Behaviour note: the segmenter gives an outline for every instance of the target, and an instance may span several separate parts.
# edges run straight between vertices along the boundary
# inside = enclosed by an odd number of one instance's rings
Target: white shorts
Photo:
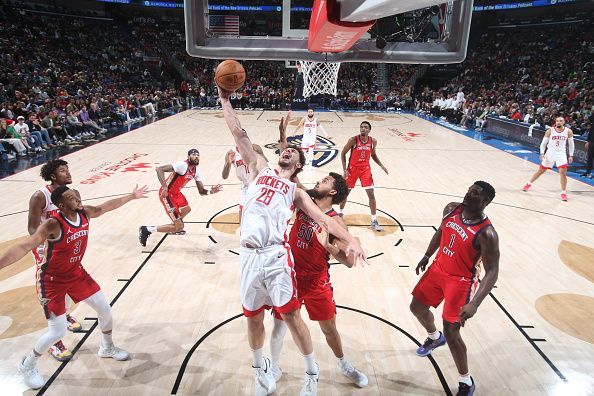
[[[545,155],[543,160],[541,164],[543,168],[551,169],[554,165],[558,168],[562,168],[567,167],[568,161],[567,155],[565,153],[547,152]]]
[[[260,249],[253,249],[245,247],[240,248],[241,277],[240,286],[241,299],[244,313],[246,317],[255,316],[265,309],[273,308],[280,313],[289,313],[299,308],[293,261],[289,245],[275,245]]]

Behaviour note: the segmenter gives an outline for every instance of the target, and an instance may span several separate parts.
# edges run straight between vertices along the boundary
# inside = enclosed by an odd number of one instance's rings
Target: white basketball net
[[[299,61],[303,75],[304,83],[303,96],[308,97],[319,94],[326,93],[335,96],[337,95],[337,79],[341,62],[325,62]]]

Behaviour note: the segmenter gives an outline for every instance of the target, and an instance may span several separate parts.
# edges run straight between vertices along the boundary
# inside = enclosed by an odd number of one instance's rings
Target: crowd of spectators
[[[586,133],[591,127],[591,119],[594,103],[594,61],[594,22],[590,20],[578,24],[555,26],[489,30],[481,36],[477,43],[470,51],[461,73],[441,88],[433,90],[426,88],[419,93],[417,103],[418,109],[444,118],[453,123],[482,128],[488,115],[505,118],[533,125],[551,125],[557,115],[565,116],[568,125],[578,135]]]
[[[32,156],[60,145],[73,145],[96,140],[109,133],[111,127],[169,114],[186,107],[217,107],[217,91],[212,77],[218,61],[189,57],[185,51],[185,37],[182,21],[175,18],[129,17],[103,18],[51,15],[4,7],[0,12],[0,158]],[[487,30],[471,48],[459,74],[439,88],[413,87],[411,78],[417,69],[414,65],[387,65],[387,88],[378,86],[378,66],[366,63],[343,63],[339,71],[337,97],[316,98],[328,108],[374,110],[403,109],[427,112],[457,124],[482,128],[488,115],[502,117],[532,124],[548,125],[558,114],[563,114],[574,132],[581,134],[591,128],[590,120],[594,103],[593,72],[593,22],[587,21],[580,24],[545,27]],[[238,108],[287,109],[295,93],[298,69],[286,67],[284,62],[245,61],[246,83],[231,99]],[[168,72],[175,66],[179,75]],[[188,80],[180,83],[180,75]]]
[[[16,157],[31,156],[64,145],[79,145],[102,138],[111,126],[131,123],[181,108],[181,99],[173,81],[161,75],[155,77],[146,69],[144,51],[138,48],[133,40],[127,39],[113,20],[84,18],[33,13],[4,6],[0,13],[0,158],[9,160]]]

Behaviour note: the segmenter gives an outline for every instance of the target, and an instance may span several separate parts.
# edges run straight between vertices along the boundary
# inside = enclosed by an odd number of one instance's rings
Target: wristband
[[[429,256],[425,254],[424,257],[425,258],[428,260],[431,258]]]

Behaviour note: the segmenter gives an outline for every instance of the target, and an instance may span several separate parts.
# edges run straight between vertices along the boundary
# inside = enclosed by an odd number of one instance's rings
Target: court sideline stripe
[[[123,293],[136,277],[164,241],[168,235],[166,232],[155,247],[133,274],[112,300],[110,306],[114,305]],[[53,374],[47,380],[42,388],[38,391],[37,396],[43,395],[49,388],[66,366],[71,360],[62,362]],[[89,329],[77,344],[72,350],[73,356],[79,350],[98,325],[98,319]]]
[[[192,347],[188,352],[182,363],[171,392],[172,395],[176,395],[178,391],[189,361],[196,350],[204,340],[217,330],[226,324],[245,315],[242,313],[229,318],[218,324],[202,336]],[[348,310],[365,315],[380,321],[386,324],[402,333],[416,345],[421,347],[421,344],[411,335],[403,329],[387,320],[375,315],[358,309],[340,305],[336,305],[337,308]],[[430,361],[438,377],[446,395],[451,396],[453,395],[441,370],[434,358],[430,355],[426,356]]]
[[[526,332],[523,327],[518,324],[518,323],[499,301],[491,291],[489,295],[494,301],[497,305],[511,321],[513,324],[521,333],[528,341],[531,345],[544,360],[559,377],[559,378],[565,382],[568,382],[568,380],[561,372],[552,362],[544,352],[543,352],[534,341],[538,339],[532,339]]]

